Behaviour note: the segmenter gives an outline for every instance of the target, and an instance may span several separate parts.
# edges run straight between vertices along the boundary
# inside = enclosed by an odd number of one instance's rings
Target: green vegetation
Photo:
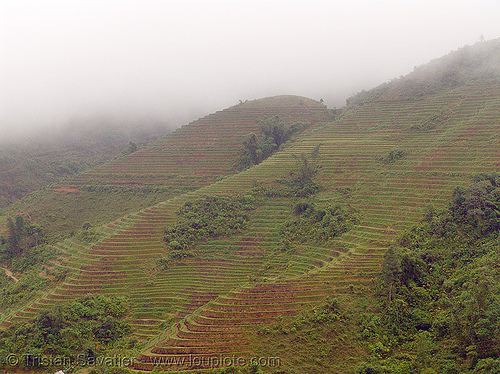
[[[242,170],[258,164],[269,157],[291,138],[294,134],[303,130],[307,124],[300,123],[296,123],[287,128],[282,120],[279,116],[275,116],[259,121],[260,131],[260,137],[253,133],[246,135],[243,141],[243,148],[242,153],[236,167],[240,170]]]
[[[317,170],[315,166],[308,158],[305,154],[301,154],[299,157],[295,156],[296,160],[296,167],[289,173],[289,177],[284,179],[278,180],[278,182],[286,186],[288,188],[286,195],[293,197],[307,197],[316,193],[321,188],[314,180],[315,175],[317,174]]]
[[[170,249],[176,251],[182,251],[191,249],[194,244],[202,240],[219,237],[230,236],[241,231],[246,228],[249,220],[248,212],[255,208],[255,199],[251,194],[239,197],[206,196],[193,202],[188,202],[178,211],[179,222],[172,228],[165,230],[164,240]]]
[[[500,242],[500,173],[483,173],[475,176],[468,188],[456,187],[446,208],[438,211],[428,207],[421,222],[398,238],[397,244],[386,252],[377,282],[368,287],[349,285],[346,292],[334,292],[343,299],[328,301],[295,317],[282,319],[278,322],[259,329],[254,344],[255,351],[263,355],[271,354],[281,357],[284,363],[282,373],[309,372],[370,373],[377,374],[401,373],[490,374],[497,373],[500,367],[500,313],[500,274],[498,270]],[[313,211],[308,203],[298,203],[293,210],[297,213]]]
[[[315,178],[318,171],[314,162],[310,159],[314,156],[309,157],[303,153],[299,156],[293,155],[296,161],[296,163],[286,176],[276,180],[273,186],[267,187],[254,183],[253,191],[259,195],[269,197],[281,197],[286,198],[290,197],[295,198],[305,198],[315,194],[321,189],[321,186],[316,183]],[[319,147],[315,147],[313,154],[319,153]]]
[[[437,212],[429,208],[422,222],[402,236],[397,246],[388,250],[384,259],[378,293],[380,323],[378,335],[385,338],[376,343],[384,347],[381,354],[372,356],[372,363],[366,365],[363,372],[384,373],[400,372],[413,373],[427,372],[452,373],[496,373],[500,365],[498,358],[500,354],[500,273],[498,267],[500,260],[499,248],[500,218],[500,174],[480,174],[474,178],[474,183],[467,188],[457,187],[447,208]]]
[[[248,364],[250,365],[235,366],[231,366],[223,368],[208,369],[198,370],[194,369],[187,372],[193,374],[263,374],[266,372],[257,364]],[[161,369],[155,372],[153,369],[153,373],[162,373],[163,371]],[[280,371],[276,372],[280,374]]]
[[[60,151],[75,161],[93,160],[100,155],[101,145],[105,150],[115,146],[112,160],[97,167],[93,164],[85,166],[85,171],[50,180],[50,185],[43,183],[44,188],[31,193],[35,188],[28,188],[23,194],[24,198],[2,210],[4,216],[0,216],[0,231],[5,224],[6,217],[23,212],[44,228],[48,241],[52,243],[67,238],[78,231],[86,221],[97,227],[171,198],[216,182],[236,172],[234,166],[241,152],[241,142],[244,136],[250,133],[260,133],[258,119],[279,116],[287,128],[296,123],[311,123],[323,121],[331,118],[324,106],[313,100],[301,97],[283,96],[251,101],[221,111],[199,119],[146,146],[158,133],[149,128],[126,132],[127,137],[120,137],[120,145],[116,145],[113,130],[108,134],[106,126],[99,126],[80,138],[78,128],[73,129],[69,140],[62,134],[50,149],[40,145],[44,162],[58,162]],[[2,181],[10,180],[14,184],[25,179],[21,168],[16,167],[15,163],[0,161],[0,191],[7,191],[2,189]],[[23,159],[15,154],[17,147],[5,147],[6,153],[12,149],[12,161]],[[66,153],[65,143],[79,146],[78,151]],[[131,141],[137,145],[137,151],[127,154],[135,147],[127,148]],[[28,182],[34,182],[34,178],[27,174]],[[42,167],[35,166],[32,170],[41,171]]]
[[[133,347],[134,341],[123,342],[130,332],[130,328],[123,320],[127,312],[126,300],[122,298],[98,296],[88,296],[75,300],[68,304],[40,314],[32,323],[11,326],[8,330],[0,332],[0,356],[4,357],[13,352],[24,358],[19,364],[26,368],[44,367],[41,358],[47,355],[66,357],[71,359],[72,364],[79,360],[91,360],[113,345],[122,344],[129,348]]]
[[[257,329],[256,350],[264,357],[273,355],[281,358],[282,366],[275,372],[289,374],[302,372],[307,373],[331,373],[352,372],[352,368],[367,355],[365,350],[361,347],[363,340],[359,323],[359,317],[356,309],[348,308],[345,303],[335,298],[328,298],[314,308],[306,310],[297,316],[282,320],[272,325]]]
[[[407,152],[403,150],[397,149],[395,150],[391,150],[386,156],[379,158],[379,160],[386,164],[390,164],[393,163],[398,160],[404,158],[407,154]]]
[[[7,312],[32,298],[33,294],[40,290],[47,288],[50,284],[49,280],[40,278],[36,272],[29,272],[22,277],[18,282],[13,282],[12,279],[6,278],[3,282],[2,288],[0,290],[0,307],[3,312]]]
[[[44,235],[41,227],[31,222],[25,220],[24,216],[18,215],[14,220],[9,217],[7,221],[8,234],[6,239],[0,236],[0,259],[17,257],[21,256],[34,247],[44,243]]]
[[[164,187],[152,186],[137,186],[90,185],[79,188],[76,192],[52,192],[47,189],[31,193],[22,200],[11,205],[10,210],[21,211],[29,211],[34,220],[44,229],[48,242],[52,243],[75,235],[86,222],[90,222],[94,227],[98,227],[122,216],[143,209],[177,195],[193,190],[193,187],[183,187],[177,188],[169,186]]]
[[[82,226],[82,230],[79,231],[75,236],[83,242],[89,244],[93,243],[97,241],[103,237],[103,235],[98,232],[97,231],[89,222],[87,222]]]
[[[435,114],[433,114],[419,123],[413,124],[409,127],[410,130],[421,131],[427,131],[435,129],[441,125],[442,125],[450,118],[451,114],[442,111]]]
[[[31,299],[39,291],[49,286],[48,280],[40,277],[38,273],[42,272],[45,266],[50,266],[50,261],[54,259],[56,252],[52,247],[45,245],[45,241],[43,232],[41,228],[19,215],[13,220],[9,217],[7,223],[8,233],[7,238],[0,237],[0,263],[14,272],[23,275],[12,278],[6,278],[2,283],[0,289],[0,316],[19,305]],[[66,274],[57,269],[51,276],[54,279],[61,280]]]
[[[324,108],[305,98],[283,97],[244,103],[193,122],[151,146],[142,147],[107,164],[33,194],[7,209],[1,224],[7,239],[7,217],[21,211],[43,227],[53,245],[36,246],[2,264],[18,279],[0,275],[1,323],[4,328],[20,320],[31,327],[33,316],[67,303],[88,291],[127,297],[127,321],[135,338],[141,342],[134,369],[161,371],[153,363],[156,358],[223,353],[282,358],[283,367],[226,368],[211,372],[348,373],[491,373],[498,368],[499,343],[498,228],[498,174],[479,174],[470,187],[455,189],[452,202],[447,201],[456,185],[464,185],[472,174],[498,169],[500,84],[480,74],[459,72],[455,82],[420,76],[424,68],[413,74],[367,92],[330,123],[324,123]],[[257,118],[275,118],[248,144],[249,158],[275,152],[268,160],[235,175],[234,167],[244,134],[259,132]],[[88,336],[92,346],[120,353],[127,352],[127,338],[107,343],[92,330]],[[283,147],[284,128],[301,121],[312,124],[308,131]],[[465,70],[475,70],[467,58],[459,60]],[[98,368],[98,373],[124,372],[120,369]],[[50,349],[50,341],[42,341],[41,351]],[[426,209],[423,222],[419,221],[426,204],[438,207]],[[16,328],[4,338],[14,341]],[[57,235],[70,238],[55,244]]]
[[[0,208],[6,207],[30,193],[57,181],[74,175],[103,163],[122,153],[131,153],[136,150],[138,146],[148,144],[166,133],[167,129],[163,126],[151,125],[140,130],[127,129],[120,126],[107,124],[92,124],[88,122],[76,124],[55,131],[50,134],[37,134],[36,138],[28,139],[11,144],[4,143],[4,139],[0,139]]]
[[[346,100],[347,106],[352,107],[376,102],[386,97],[402,100],[414,100],[425,95],[439,94],[446,90],[452,89],[463,85],[478,84],[494,84],[499,82],[500,70],[499,58],[500,54],[500,40],[496,39],[486,42],[479,42],[473,45],[467,45],[427,64],[416,67],[412,73],[390,81],[368,91],[364,90],[354,95]],[[415,130],[428,130],[435,127],[448,118],[450,113],[444,112],[433,114],[420,125],[409,127]]]
[[[33,298],[39,291],[48,289],[51,285],[50,279],[40,277],[40,272],[46,272],[55,283],[64,279],[67,273],[67,269],[54,268],[52,263],[59,253],[53,247],[46,245],[40,245],[29,249],[20,257],[13,257],[3,258],[2,264],[10,269],[18,278],[17,282],[10,278],[5,276],[0,285],[0,317],[5,314]]]
[[[300,202],[295,205],[293,209],[293,218],[289,220],[281,227],[280,231],[281,243],[284,248],[288,247],[289,243],[296,242],[302,243],[310,241],[314,243],[327,243],[338,236],[347,231],[359,222],[356,212],[350,205],[346,204],[333,203],[325,204],[316,204],[310,200],[304,202]]]

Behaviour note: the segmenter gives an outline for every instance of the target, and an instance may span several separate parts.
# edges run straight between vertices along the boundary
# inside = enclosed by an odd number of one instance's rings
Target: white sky
[[[236,1],[98,0],[0,0],[0,139],[16,131],[28,132],[37,127],[61,124],[76,117],[104,114],[122,120],[147,117],[182,123],[235,104],[239,101],[280,94],[296,94],[324,100],[329,107],[342,106],[347,96],[410,72],[414,67],[465,45],[475,43],[482,34],[487,39],[500,38],[500,0],[445,1],[411,0],[375,1],[361,0],[339,1],[301,0]]]

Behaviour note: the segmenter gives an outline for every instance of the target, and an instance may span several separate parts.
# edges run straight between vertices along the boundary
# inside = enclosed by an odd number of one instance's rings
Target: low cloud
[[[133,123],[149,118],[154,122],[168,122],[175,127],[205,114],[233,105],[242,100],[281,94],[296,94],[324,100],[329,107],[342,106],[347,96],[411,71],[413,67],[464,45],[474,43],[482,35],[488,39],[499,37],[500,4],[496,1],[411,1],[402,3],[394,1],[259,1],[245,2],[217,1],[128,1],[96,0],[54,1],[1,0],[0,138],[17,133],[27,134],[39,128],[62,125],[76,118],[107,116],[118,122]]]

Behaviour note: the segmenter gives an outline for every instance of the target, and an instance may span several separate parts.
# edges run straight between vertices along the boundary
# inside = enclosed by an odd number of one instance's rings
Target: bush
[[[424,368],[435,367],[438,372],[496,373],[500,370],[498,359],[500,352],[500,277],[498,245],[500,234],[500,201],[499,197],[500,187],[498,173],[476,175],[470,187],[456,187],[446,208],[439,211],[427,209],[423,220],[400,238],[398,246],[391,247],[384,256],[378,288],[381,320],[387,335],[400,346],[404,346],[414,354],[420,371]],[[434,362],[436,357],[440,357],[442,361]]]
[[[308,240],[318,243],[325,243],[347,231],[359,221],[356,213],[354,209],[348,205],[344,205],[332,203],[322,206],[318,206],[310,201],[297,203],[293,208],[294,217],[283,224],[279,231],[283,244],[285,241],[296,242],[304,242]]]
[[[45,237],[42,228],[35,224],[26,220],[22,215],[17,215],[14,221],[12,218],[8,218],[7,223],[8,233],[7,238],[0,237],[0,246],[3,250],[3,255],[10,259],[11,258],[19,257],[26,253],[29,250],[41,244],[45,243]]]
[[[241,152],[240,158],[235,166],[237,169],[242,170],[260,163],[270,156],[289,140],[294,134],[303,130],[307,124],[300,123],[296,123],[288,128],[285,126],[283,120],[278,116],[266,118],[259,122],[260,128],[260,137],[253,133],[246,135],[243,141],[243,148]]]
[[[31,360],[22,360],[30,366],[39,366],[41,361],[37,358],[43,355],[56,355],[65,356],[73,360],[83,357],[94,357],[99,351],[95,349],[100,345],[107,347],[130,333],[131,329],[123,320],[127,311],[125,298],[107,297],[99,295],[97,296],[89,296],[75,300],[66,306],[58,306],[51,310],[42,313],[30,323],[14,325],[7,330],[0,333],[0,356],[6,352],[15,352],[20,356],[31,357]]]
[[[239,197],[206,196],[193,202],[188,202],[178,211],[179,222],[172,228],[167,228],[165,231],[164,240],[167,244],[170,250],[182,252],[190,249],[196,242],[210,238],[223,237],[232,235],[245,229],[249,221],[248,213],[255,208],[255,200],[253,196],[249,195]]]
[[[386,156],[379,158],[379,160],[387,164],[393,163],[394,162],[406,156],[407,154],[407,152],[403,150],[391,150]]]
[[[493,359],[495,358],[489,358],[481,360],[476,364],[476,365],[474,369],[473,374],[500,374],[500,360],[499,358]]]
[[[314,180],[315,175],[317,174],[317,170],[315,166],[304,153],[299,156],[295,156],[297,161],[295,168],[289,173],[289,177],[284,179],[278,180],[278,182],[286,186],[288,190],[282,195],[290,197],[308,197],[319,191],[320,187]]]

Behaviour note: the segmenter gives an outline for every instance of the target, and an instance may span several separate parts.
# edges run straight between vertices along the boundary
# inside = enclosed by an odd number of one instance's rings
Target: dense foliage
[[[44,242],[44,235],[41,227],[31,222],[25,220],[25,218],[21,215],[17,215],[14,221],[10,216],[7,221],[7,225],[8,231],[7,238],[0,237],[0,249],[2,249],[1,255],[8,258],[17,257],[22,255],[32,248]]]
[[[176,251],[181,251],[191,249],[196,242],[206,239],[219,237],[230,236],[244,229],[247,225],[249,221],[248,212],[255,208],[255,199],[251,194],[239,197],[206,196],[195,201],[185,203],[178,212],[178,222],[174,227],[165,229],[164,239],[170,249]]]
[[[319,147],[315,147],[310,158],[305,154],[301,154],[300,156],[294,155],[296,162],[294,166],[289,171],[287,175],[276,180],[275,180],[273,185],[263,186],[255,183],[253,190],[255,194],[268,197],[280,197],[305,198],[315,194],[322,188],[315,180],[318,170],[315,164],[311,159],[315,157],[314,154],[319,152]]]
[[[47,288],[65,278],[69,270],[52,266],[53,262],[60,252],[52,246],[46,245],[39,245],[24,252],[23,256],[15,257],[11,257],[5,253],[2,257],[2,267],[9,270],[13,273],[15,279],[6,276],[0,279],[0,318],[16,309],[20,304],[25,303],[39,293],[43,289],[47,290]],[[1,270],[3,275],[4,270]]]
[[[379,160],[386,164],[390,164],[393,163],[398,160],[405,157],[407,154],[407,152],[403,150],[399,149],[394,149],[396,150],[391,150],[387,155],[379,158]]]
[[[125,298],[108,297],[97,295],[75,300],[69,304],[40,314],[32,323],[15,325],[4,331],[0,332],[0,355],[3,359],[12,352],[23,358],[19,364],[25,366],[38,366],[42,363],[40,358],[48,355],[66,357],[72,360],[94,357],[107,347],[125,336],[130,332],[130,328],[123,320],[127,311]],[[5,363],[5,359],[0,361]]]
[[[382,275],[379,290],[380,314],[385,338],[383,354],[379,356],[376,365],[365,366],[374,372],[396,372],[397,367],[407,373],[418,373],[425,369],[429,373],[500,373],[500,242],[500,174],[479,174],[468,188],[456,187],[449,205],[438,213],[429,208],[421,224],[402,236],[398,245],[387,252],[382,267]]]
[[[236,167],[241,170],[258,164],[270,156],[292,137],[292,135],[304,129],[305,125],[300,123],[296,123],[288,128],[285,126],[283,120],[278,116],[267,118],[259,122],[260,128],[260,137],[253,133],[246,135],[243,141],[243,147],[241,155]]]
[[[296,167],[290,171],[288,178],[278,180],[279,183],[287,187],[285,195],[291,197],[307,197],[314,194],[319,191],[320,187],[315,181],[314,178],[317,173],[317,169],[314,164],[304,153],[299,156],[296,156]]]
[[[354,209],[347,204],[331,203],[322,205],[313,203],[312,201],[298,202],[293,209],[293,216],[290,220],[286,221],[280,229],[280,235],[282,239],[282,244],[286,247],[292,242],[304,242],[311,241],[317,243],[325,243],[347,231],[358,222],[358,218]]]

